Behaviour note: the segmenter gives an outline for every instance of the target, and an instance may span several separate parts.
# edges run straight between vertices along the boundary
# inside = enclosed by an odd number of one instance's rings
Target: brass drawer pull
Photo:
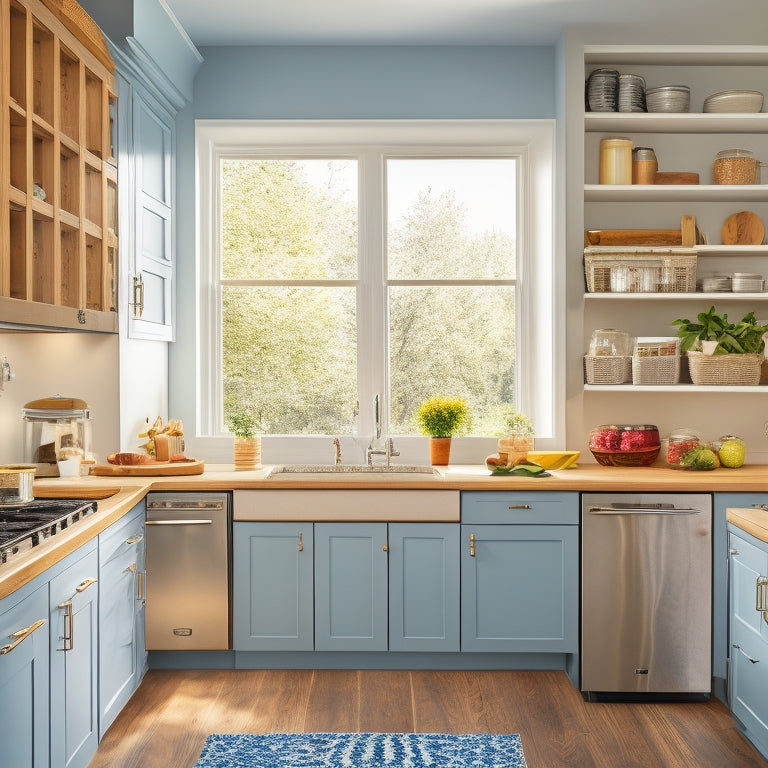
[[[76,592],[81,593],[86,590],[90,586],[98,582],[98,579],[94,577],[89,577],[82,581],[76,588]]]
[[[130,538],[125,541],[125,544],[130,545],[140,542],[143,538],[143,534],[139,534]]]
[[[511,505],[507,508],[510,510],[530,510],[532,507],[528,504],[520,504],[518,505]]]
[[[469,537],[469,555],[474,558],[475,555],[475,534],[470,532]]]
[[[31,625],[15,632],[8,636],[15,641],[0,648],[0,655],[4,655],[9,653],[15,649],[20,643],[46,622],[45,618],[35,622]]]
[[[303,533],[299,531],[298,538],[298,551],[302,552],[304,548],[303,545]]]

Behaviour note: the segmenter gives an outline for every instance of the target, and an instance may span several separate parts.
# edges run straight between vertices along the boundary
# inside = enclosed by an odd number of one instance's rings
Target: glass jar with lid
[[[752,151],[743,149],[728,149],[717,153],[713,168],[713,184],[734,185],[751,185],[759,182],[760,165]]]
[[[685,468],[686,466],[683,461],[686,455],[695,448],[701,446],[701,438],[694,430],[688,429],[679,429],[672,432],[668,439],[666,454],[666,459],[667,463],[670,467]]]

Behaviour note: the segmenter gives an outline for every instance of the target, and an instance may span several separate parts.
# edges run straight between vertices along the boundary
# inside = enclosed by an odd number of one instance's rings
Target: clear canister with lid
[[[599,184],[628,185],[632,184],[632,157],[633,143],[631,139],[623,137],[607,137],[600,140],[599,175]]]
[[[91,459],[92,435],[89,406],[84,400],[57,395],[26,403],[21,413],[24,422],[23,439],[24,461],[36,466],[38,476],[58,476],[57,460],[64,455],[68,457],[79,455],[86,459]]]
[[[717,153],[713,168],[713,184],[734,185],[751,185],[759,182],[760,170],[760,164],[754,156],[753,151],[742,149],[728,149]]]
[[[632,184],[648,185],[655,184],[655,179],[658,168],[658,163],[657,158],[653,149],[649,147],[635,147],[632,151]]]

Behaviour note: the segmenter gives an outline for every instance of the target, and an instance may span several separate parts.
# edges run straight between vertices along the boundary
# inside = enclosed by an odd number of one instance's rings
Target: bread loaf
[[[126,452],[119,452],[108,455],[107,460],[110,464],[123,465],[139,465],[153,463],[153,459],[149,456],[145,454]]]

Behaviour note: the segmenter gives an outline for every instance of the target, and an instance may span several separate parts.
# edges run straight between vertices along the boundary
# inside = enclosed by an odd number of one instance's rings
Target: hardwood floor
[[[206,736],[211,733],[359,731],[404,732],[481,732],[520,733],[528,768],[765,768],[767,764],[735,727],[727,709],[716,699],[703,703],[585,703],[563,673],[531,671],[456,671],[204,670],[178,671],[152,670],[105,736],[89,768],[191,768],[198,758]]]

